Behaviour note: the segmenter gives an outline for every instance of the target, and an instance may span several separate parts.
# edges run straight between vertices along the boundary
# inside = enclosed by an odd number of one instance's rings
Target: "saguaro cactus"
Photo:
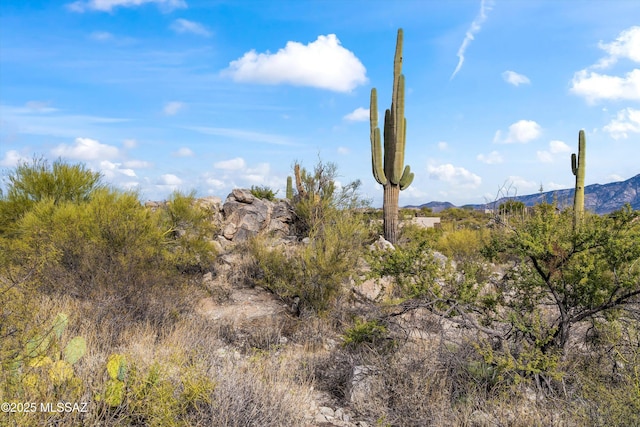
[[[394,70],[393,87],[391,108],[385,111],[384,126],[384,156],[383,158],[380,131],[378,127],[377,94],[375,87],[371,89],[370,112],[370,132],[373,175],[377,182],[383,186],[384,194],[383,204],[384,224],[384,238],[395,245],[397,240],[398,218],[398,205],[399,191],[406,189],[413,181],[414,175],[410,170],[409,166],[404,167],[404,162],[406,135],[406,120],[404,116],[405,76],[401,74],[402,64],[403,30],[399,28],[394,61]]]
[[[286,186],[286,198],[290,200],[294,199],[293,198],[293,194],[292,177],[290,176],[287,177]]]
[[[586,143],[584,130],[579,130],[579,146],[577,159],[575,153],[572,153],[571,158],[571,166],[572,172],[576,179],[574,198],[574,227],[582,222],[584,211],[584,191],[585,171]]]

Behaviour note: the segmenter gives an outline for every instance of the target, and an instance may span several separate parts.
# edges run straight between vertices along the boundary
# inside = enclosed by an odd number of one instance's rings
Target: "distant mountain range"
[[[593,184],[585,187],[585,209],[598,214],[605,214],[620,209],[628,202],[634,210],[640,210],[640,174],[624,181],[605,184]],[[465,205],[461,207],[483,210],[492,208],[507,200],[514,200],[523,202],[527,207],[542,202],[552,203],[555,199],[560,207],[571,206],[573,202],[574,188],[567,189],[544,192],[536,194],[502,198],[485,204]],[[432,201],[418,206],[406,206],[416,208],[429,207],[434,212],[439,212],[447,208],[456,207],[453,203]]]

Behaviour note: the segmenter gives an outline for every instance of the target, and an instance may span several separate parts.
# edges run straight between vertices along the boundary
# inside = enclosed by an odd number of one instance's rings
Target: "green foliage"
[[[571,328],[575,323],[602,315],[618,316],[619,310],[624,310],[628,302],[640,294],[640,231],[639,214],[627,207],[608,216],[584,215],[582,227],[573,231],[573,212],[569,210],[557,214],[554,205],[538,205],[531,216],[525,220],[521,226],[496,233],[484,252],[489,258],[515,263],[508,272],[501,295],[508,313],[507,317],[528,342],[537,345],[543,352],[564,347],[568,341]],[[540,311],[542,306],[550,304],[554,307],[555,316],[543,316]]]
[[[343,336],[343,345],[347,347],[357,347],[364,344],[376,345],[387,336],[387,330],[386,326],[376,319],[370,320],[366,320],[356,317],[354,325],[346,330]]]
[[[270,201],[274,201],[277,191],[275,193],[269,186],[252,186],[250,190],[251,194],[260,199],[264,199]]]
[[[215,212],[211,206],[196,201],[194,193],[185,194],[178,192],[174,192],[167,202],[159,212],[161,225],[164,229],[165,246],[168,250],[168,257],[180,272],[197,271],[206,271],[210,270],[216,254],[212,242],[213,237],[217,231],[214,220]]]
[[[309,239],[310,243],[287,250],[281,247],[267,248],[262,240],[257,239],[252,242],[250,249],[256,260],[260,273],[257,283],[285,298],[299,297],[302,308],[320,312],[327,311],[342,291],[344,282],[353,274],[353,266],[357,264],[367,233],[367,227],[363,216],[356,208],[364,205],[357,192],[360,182],[355,182],[341,188],[336,188],[335,179],[337,172],[335,164],[319,162],[312,173],[296,164],[295,172],[299,186],[294,202],[298,231]]]
[[[9,231],[11,224],[17,221],[37,203],[46,200],[51,200],[54,205],[63,202],[72,202],[77,204],[87,202],[93,192],[102,187],[100,174],[89,170],[83,165],[69,165],[60,160],[55,161],[51,166],[44,158],[34,158],[31,163],[23,162],[8,174],[7,194],[0,198],[0,235]]]
[[[397,297],[406,298],[436,298],[441,296],[442,292],[441,285],[437,280],[444,270],[444,266],[440,265],[434,257],[433,251],[425,240],[413,242],[403,247],[397,246],[395,250],[373,251],[367,254],[366,258],[371,268],[371,277],[377,278],[387,276],[391,277],[396,288],[395,293]]]
[[[438,238],[434,245],[437,250],[457,262],[461,262],[474,260],[479,260],[481,257],[480,251],[488,241],[489,237],[489,231],[485,228],[478,229],[468,228],[456,228],[449,226],[442,229]]]
[[[294,200],[294,210],[297,218],[296,225],[298,235],[307,236],[313,233],[321,233],[324,226],[332,223],[345,211],[365,207],[368,203],[361,199],[358,192],[362,183],[358,179],[337,189],[336,183],[337,175],[337,167],[333,162],[326,163],[319,159],[312,172],[305,169],[296,164],[296,176],[299,186],[298,193]]]
[[[353,266],[357,264],[366,237],[366,228],[360,216],[353,212],[342,211],[341,215],[331,215],[334,219],[321,227],[314,228],[309,235],[309,243],[289,250],[282,247],[268,248],[263,241],[257,239],[252,242],[250,249],[257,262],[260,273],[256,282],[284,298],[300,297],[301,308],[319,312],[323,312],[329,309],[338,296],[343,292],[343,284],[353,275]]]

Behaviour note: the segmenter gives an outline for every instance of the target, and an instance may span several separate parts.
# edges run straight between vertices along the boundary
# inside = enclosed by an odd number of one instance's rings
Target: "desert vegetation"
[[[81,165],[35,159],[12,170],[0,206],[0,398],[15,410],[0,414],[2,425],[29,426],[203,425],[218,426],[312,426],[327,423],[348,426],[510,426],[553,425],[632,426],[640,423],[640,213],[627,207],[603,217],[584,212],[576,226],[572,209],[560,211],[551,203],[524,210],[513,203],[492,215],[456,208],[441,213],[442,228],[426,229],[407,224],[399,228],[395,246],[381,243],[382,225],[373,220],[358,192],[359,181],[338,187],[336,165],[320,162],[311,170],[295,164],[296,185],[289,185],[295,239],[261,233],[243,244],[215,245],[222,228],[216,210],[191,194],[174,193],[166,203],[145,208],[135,193],[111,189],[100,176]],[[211,316],[231,303],[234,290],[257,290],[287,309],[255,320]],[[276,197],[269,188],[254,188],[254,196]],[[200,308],[204,301],[215,301],[214,309],[205,312]],[[72,405],[57,411],[57,403]]]

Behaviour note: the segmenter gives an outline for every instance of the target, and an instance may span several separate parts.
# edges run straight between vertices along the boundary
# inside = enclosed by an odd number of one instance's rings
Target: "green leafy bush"
[[[270,201],[274,201],[277,191],[275,193],[269,186],[252,186],[250,190],[251,194],[260,199],[264,199]]]

